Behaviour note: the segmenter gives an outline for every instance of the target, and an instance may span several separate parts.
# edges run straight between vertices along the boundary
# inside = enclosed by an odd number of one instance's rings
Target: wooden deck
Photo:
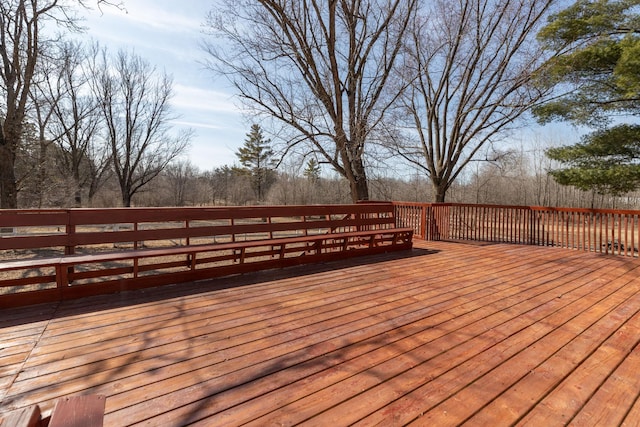
[[[0,414],[38,402],[46,412],[60,396],[93,393],[106,394],[105,426],[144,425],[266,426],[303,424],[312,426],[473,425],[640,425],[640,261],[555,248],[416,241],[412,251],[253,274],[203,283],[133,292],[0,312]]]

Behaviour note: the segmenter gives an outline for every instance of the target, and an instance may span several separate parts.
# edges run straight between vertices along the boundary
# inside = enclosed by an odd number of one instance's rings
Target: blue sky
[[[250,126],[243,119],[232,98],[232,92],[227,86],[227,82],[214,76],[199,63],[206,55],[199,45],[203,38],[202,29],[206,14],[214,3],[210,0],[191,0],[180,2],[173,0],[128,0],[124,2],[126,10],[119,10],[113,7],[103,7],[102,11],[94,9],[85,13],[87,31],[85,36],[98,41],[114,53],[121,48],[132,50],[158,68],[173,76],[175,96],[172,101],[173,110],[181,117],[173,122],[175,128],[192,128],[196,133],[187,156],[192,163],[202,170],[208,170],[224,165],[232,165],[236,160],[235,151],[242,145]]]
[[[173,76],[175,96],[172,103],[175,111],[181,117],[173,123],[176,129],[182,127],[194,129],[195,133],[187,158],[202,171],[225,165],[233,165],[236,161],[235,151],[243,144],[251,124],[245,121],[233,98],[233,92],[225,79],[217,78],[199,63],[207,56],[200,46],[204,36],[202,30],[207,12],[214,6],[216,0],[187,0],[180,2],[173,0],[124,0],[125,10],[109,7],[87,11],[85,25],[88,29],[85,36],[98,41],[114,53],[121,48],[132,50],[158,68]],[[511,142],[529,147],[540,143],[553,145],[573,143],[577,140],[576,130],[560,125],[541,127],[531,122],[512,136]],[[395,173],[414,175],[411,170],[395,170]]]

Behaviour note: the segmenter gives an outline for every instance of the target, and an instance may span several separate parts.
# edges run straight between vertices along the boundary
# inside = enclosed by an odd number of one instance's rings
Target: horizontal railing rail
[[[513,206],[440,203],[429,204],[405,202],[394,202],[397,226],[413,227],[414,236],[426,240],[454,240],[550,246],[631,257],[638,257],[638,247],[640,247],[639,228],[640,210],[621,210],[543,207],[537,206]]]
[[[289,237],[292,229],[304,234],[311,234],[379,228],[382,223],[380,216],[386,209],[378,204],[359,204],[355,205],[307,205],[187,208],[131,208],[32,210],[0,210],[0,250],[34,249],[53,248],[61,254],[74,254],[81,248],[90,249],[94,246],[127,244],[136,248],[147,245],[154,247],[193,244],[193,240],[204,240],[207,244],[218,238],[226,236],[233,241],[268,237]],[[393,228],[394,219],[388,214],[387,228]]]
[[[413,229],[395,227],[394,206],[389,202],[342,205],[255,206],[239,207],[15,210],[0,210],[0,307],[24,303],[36,303],[197,280],[262,270],[411,248]]]

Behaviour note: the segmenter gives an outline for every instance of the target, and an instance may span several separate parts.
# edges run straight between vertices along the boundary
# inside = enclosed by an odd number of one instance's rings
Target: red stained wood
[[[630,259],[551,248],[496,244],[483,246],[445,242],[416,242],[411,252],[381,254],[354,259],[153,289],[67,301],[36,312],[37,306],[0,312],[0,348],[11,349],[4,358],[11,365],[0,384],[0,419],[13,410],[38,405],[48,413],[60,397],[97,394],[106,396],[104,425],[312,425],[546,425],[637,425],[640,421],[640,380],[640,264]]]
[[[422,203],[394,202],[397,223],[413,227],[416,236],[428,240],[455,240],[510,243],[540,246],[551,246],[637,258],[640,254],[637,245],[639,240],[637,224],[640,220],[640,211],[634,210],[567,208],[532,206],[513,206],[443,203],[428,204]],[[423,224],[417,226],[417,218],[422,218]]]
[[[40,409],[36,404],[31,406],[16,410],[8,414],[4,419],[5,420],[0,419],[0,425],[4,427],[41,427],[41,414]]]
[[[84,396],[77,396],[63,397],[57,401],[50,419],[48,426],[51,427],[102,427],[103,423],[105,403],[105,397],[101,395],[88,395]]]
[[[208,208],[78,209],[61,210],[54,215],[52,211],[0,211],[0,224],[33,228],[0,238],[0,249],[20,250],[27,249],[58,251],[61,255],[0,262],[0,288],[7,288],[0,295],[0,307],[9,307],[145,288],[302,264],[319,263],[343,258],[411,248],[413,229],[395,227],[392,203],[364,203],[351,205],[271,206]],[[58,225],[61,218],[65,219],[65,226]],[[52,222],[44,224],[48,217]]]

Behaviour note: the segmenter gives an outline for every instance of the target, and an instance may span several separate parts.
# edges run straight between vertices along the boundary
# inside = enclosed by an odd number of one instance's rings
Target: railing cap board
[[[411,202],[405,202],[395,201],[391,203],[395,206],[426,207],[457,207],[486,208],[516,210],[543,211],[552,212],[585,213],[599,214],[640,215],[640,210],[618,209],[603,209],[556,207],[513,205],[479,204],[455,203],[433,203]]]
[[[0,225],[42,226],[77,225],[122,224],[152,222],[182,222],[188,220],[244,219],[255,219],[267,217],[289,217],[331,215],[381,213],[393,214],[392,203],[372,203],[371,204],[345,205],[304,205],[245,207],[195,208],[117,208],[95,209],[71,209],[57,212],[55,217],[50,216],[48,211],[30,211],[39,215],[30,215],[26,216],[15,213],[3,217],[0,210]]]
[[[392,212],[392,202],[371,202],[369,203],[325,205],[295,205],[261,206],[205,207],[116,208],[37,209],[15,210],[0,210],[0,226],[7,227],[89,225],[123,223],[208,220],[236,218],[253,218],[285,216],[336,215],[352,213],[360,214]]]
[[[71,426],[94,427],[102,427],[104,418],[105,404],[106,397],[103,395],[84,395],[80,396],[73,396],[61,398],[57,400],[49,422],[49,427],[67,427]]]
[[[94,209],[71,209],[69,223],[73,225],[83,225],[117,223],[180,221],[234,219],[298,216],[356,214],[379,213],[392,212],[392,204],[377,204],[339,205],[302,205],[231,207],[193,208],[126,208]]]
[[[346,216],[339,219],[308,219],[304,221],[279,221],[270,225],[266,223],[238,224],[199,224],[186,229],[182,226],[165,227],[154,229],[125,229],[110,231],[73,231],[67,234],[64,225],[60,233],[49,233],[1,236],[0,241],[0,250],[74,246],[135,241],[177,239],[192,237],[203,237],[226,234],[255,233],[296,229],[328,228],[371,225],[383,223],[394,224],[392,203],[364,203],[355,205],[324,205],[204,208],[120,208],[98,209],[72,209],[55,212],[55,216],[51,216],[52,211],[46,211],[42,216],[32,209],[28,215],[20,215],[15,212],[5,217],[23,226],[57,226],[46,221],[55,219],[58,224],[68,223],[76,227],[84,225],[110,225],[117,223],[171,222],[180,224],[185,221],[202,220],[210,221],[236,219],[287,218],[303,216]],[[386,214],[380,218],[354,218],[348,214]]]

